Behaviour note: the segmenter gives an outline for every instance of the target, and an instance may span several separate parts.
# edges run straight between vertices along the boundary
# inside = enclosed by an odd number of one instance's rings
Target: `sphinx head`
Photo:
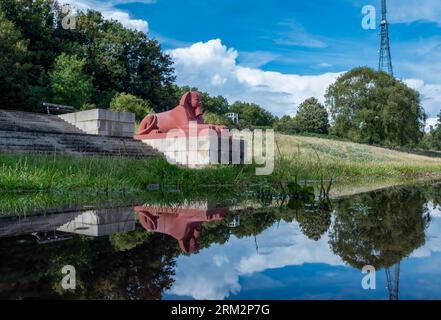
[[[193,114],[196,119],[202,116],[203,115],[202,104],[202,95],[198,92],[194,91],[192,92],[188,92],[183,96],[181,100],[180,105],[185,107],[187,109]]]

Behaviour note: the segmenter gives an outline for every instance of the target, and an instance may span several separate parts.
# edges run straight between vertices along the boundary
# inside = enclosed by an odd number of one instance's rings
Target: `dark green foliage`
[[[93,74],[95,78],[94,84],[96,91],[94,102],[97,106],[108,107],[110,101],[117,92],[124,92],[129,93],[151,102],[156,111],[162,111],[169,107],[172,99],[172,84],[174,78],[171,58],[162,52],[158,42],[150,39],[144,33],[126,29],[119,22],[105,20],[100,13],[90,11],[80,15],[78,21],[78,30],[74,30],[79,34],[79,44],[87,62],[87,70],[89,74]]]
[[[29,85],[27,72],[30,66],[27,62],[28,58],[27,41],[23,40],[21,34],[15,27],[12,22],[6,19],[4,14],[0,10],[0,93],[0,106],[7,109],[16,107],[25,108],[29,97]]]
[[[425,134],[425,135],[420,145],[422,148],[427,149],[437,150],[441,150],[441,112],[438,117],[438,122],[436,126],[431,128],[429,132]]]
[[[84,74],[85,59],[79,59],[76,55],[70,56],[62,53],[55,61],[53,70],[50,73],[50,90],[52,97],[52,101],[55,103],[72,106],[78,109],[82,108],[91,98],[93,90],[92,81],[92,77]]]
[[[399,262],[425,243],[425,231],[430,219],[425,208],[426,199],[422,193],[411,188],[405,188],[396,190],[392,189],[386,192],[373,192],[357,196],[337,202],[334,206],[336,214],[334,225],[330,238],[331,249],[346,262],[352,266],[360,269],[367,265],[371,265],[378,269],[389,267]]]
[[[297,114],[295,118],[295,122],[301,132],[324,134],[328,133],[329,126],[328,119],[328,114],[324,106],[315,98],[309,98],[302,103],[299,107]]]
[[[115,111],[122,112],[130,112],[135,114],[136,120],[140,121],[146,116],[155,112],[149,103],[137,97],[130,94],[123,93],[119,93],[111,100],[110,105],[110,109]]]
[[[206,124],[220,125],[231,126],[232,124],[231,120],[225,116],[218,114],[209,112],[205,112],[204,115],[204,120]]]
[[[287,115],[283,116],[284,117],[279,118],[274,121],[274,128],[276,131],[288,134],[295,134],[300,132],[300,129],[297,123],[294,118]]]
[[[274,121],[274,116],[269,112],[265,110],[261,107],[253,103],[239,102],[234,102],[230,107],[230,111],[239,114],[239,127],[260,127],[271,126]]]
[[[303,234],[307,236],[310,240],[318,241],[328,230],[331,224],[331,212],[330,208],[320,208],[316,210],[303,210],[299,211],[296,215],[296,219]]]
[[[126,92],[149,102],[156,111],[162,111],[170,107],[174,99],[174,91],[172,85],[174,78],[171,58],[163,52],[157,41],[150,39],[143,33],[124,28],[119,22],[105,20],[99,12],[91,11],[80,13],[77,18],[76,28],[72,30],[64,30],[60,24],[63,17],[59,3],[51,0],[0,0],[0,10],[1,36],[0,53],[6,58],[0,64],[8,65],[8,70],[1,67],[0,88],[12,92],[6,101],[0,100],[0,108],[7,108],[12,105],[16,109],[36,111],[43,101],[51,102],[50,78],[51,70],[56,68],[55,59],[63,54],[77,57],[80,61],[84,61],[83,72],[79,73],[80,81],[85,76],[91,77],[93,88],[89,102],[101,108],[108,108],[111,100],[118,92]],[[65,92],[62,96],[76,96],[74,90],[75,86],[71,86],[72,92]],[[56,101],[63,100],[58,94],[54,96]],[[3,72],[8,72],[8,77],[3,77]]]
[[[21,299],[36,295],[40,298],[91,299],[139,299],[152,300],[161,299],[163,292],[171,287],[173,281],[175,262],[175,257],[178,253],[178,247],[172,238],[165,239],[159,236],[151,237],[140,228],[139,232],[143,232],[147,235],[144,241],[136,240],[136,244],[124,251],[115,250],[112,240],[108,236],[95,238],[79,236],[67,241],[38,245],[32,237],[27,237],[25,244],[17,245],[15,238],[0,241],[0,258],[9,263],[3,263],[0,267],[3,276],[0,281],[1,288],[0,297],[4,299]],[[62,289],[60,284],[63,277],[61,270],[64,265],[75,265],[77,278],[75,291],[67,291]]]
[[[326,95],[326,103],[329,108],[333,124],[331,132],[341,137],[348,138],[356,142],[396,146],[415,145],[423,138],[424,125],[426,116],[420,102],[420,97],[418,92],[408,87],[402,82],[383,72],[377,72],[371,69],[363,67],[354,69],[340,76],[335,83],[328,88]]]
[[[128,251],[133,249],[141,245],[146,242],[150,235],[144,228],[139,228],[133,231],[125,233],[116,233],[109,236],[109,240],[111,244],[115,251]]]

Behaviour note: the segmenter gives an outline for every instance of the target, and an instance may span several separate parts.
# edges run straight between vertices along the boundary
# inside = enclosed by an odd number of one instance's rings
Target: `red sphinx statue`
[[[138,136],[147,136],[150,134],[166,133],[174,129],[179,129],[187,131],[189,127],[189,123],[192,121],[196,122],[198,129],[212,129],[218,132],[226,128],[225,126],[209,125],[205,125],[203,117],[202,100],[202,95],[198,92],[187,92],[181,99],[179,105],[171,110],[156,114],[149,115],[144,118],[140,125]]]
[[[157,208],[141,206],[135,208],[139,216],[139,220],[142,226],[149,232],[156,232],[170,235],[177,240],[182,251],[186,253],[195,253],[199,251],[199,241],[201,234],[202,226],[203,222],[212,221],[219,221],[223,219],[229,208],[200,209],[190,208]]]

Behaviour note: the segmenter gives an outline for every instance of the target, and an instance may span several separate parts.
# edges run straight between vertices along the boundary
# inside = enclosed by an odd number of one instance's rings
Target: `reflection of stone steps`
[[[93,236],[101,236],[127,232],[135,230],[135,216],[132,208],[113,208],[115,209],[85,211],[78,215],[73,220],[69,221],[57,228],[58,231]]]
[[[86,156],[91,155],[101,155],[122,156],[141,157],[156,156],[159,154],[148,146],[138,141],[128,138],[119,138],[85,134],[80,130],[56,116],[33,113],[0,110],[0,152],[21,153],[63,153]]]
[[[136,222],[133,207],[120,207],[104,209],[94,209],[83,211],[70,210],[64,211],[60,209],[48,214],[43,214],[19,216],[0,217],[0,238],[17,236],[36,233],[60,231],[75,234],[81,234],[93,236],[99,236],[132,231],[135,229]]]

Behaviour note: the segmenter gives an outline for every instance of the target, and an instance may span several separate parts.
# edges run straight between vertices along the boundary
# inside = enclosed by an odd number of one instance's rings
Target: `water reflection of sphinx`
[[[147,205],[134,207],[139,216],[139,220],[141,224],[147,231],[160,233],[169,235],[177,240],[182,251],[186,253],[196,253],[199,249],[199,241],[201,234],[203,222],[221,221],[228,212],[228,208],[211,207],[205,202],[193,203],[177,208],[169,207],[151,207]]]

